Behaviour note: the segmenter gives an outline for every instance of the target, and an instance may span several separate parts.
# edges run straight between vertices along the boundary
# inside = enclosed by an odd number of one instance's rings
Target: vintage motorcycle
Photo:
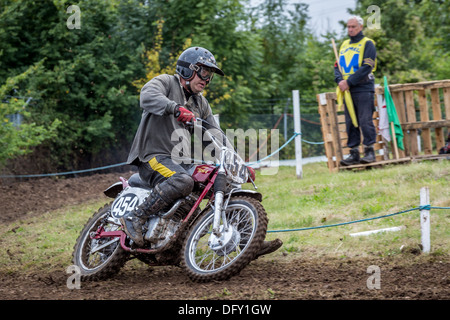
[[[193,191],[189,196],[179,199],[169,208],[150,217],[144,227],[145,247],[135,247],[124,231],[119,219],[140,205],[153,190],[140,178],[138,173],[133,174],[128,180],[122,178],[104,191],[105,195],[115,199],[93,215],[82,229],[74,247],[73,262],[80,270],[82,280],[97,280],[107,278],[117,273],[129,259],[136,258],[152,266],[176,265],[182,267],[193,282],[204,282],[215,280],[225,280],[237,274],[254,259],[265,238],[268,221],[266,212],[261,203],[263,197],[258,191],[241,189],[242,184],[251,182],[255,188],[255,170],[247,166],[230,144],[219,143],[218,137],[202,125],[200,119],[193,122],[205,133],[209,135],[219,154],[215,163],[193,166],[192,177],[195,183]],[[227,139],[221,130],[222,139]]]

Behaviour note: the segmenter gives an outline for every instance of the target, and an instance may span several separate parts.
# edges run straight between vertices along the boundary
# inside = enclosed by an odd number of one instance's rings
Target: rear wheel
[[[253,260],[265,237],[268,222],[266,213],[260,202],[250,197],[243,196],[232,198],[229,202],[226,211],[226,215],[228,223],[228,229],[224,229],[223,224],[220,229],[220,236],[216,236],[212,232],[214,213],[212,209],[205,213],[189,232],[184,245],[183,254],[183,266],[191,280],[198,282],[205,282],[215,280],[225,280],[237,274]]]
[[[111,204],[106,205],[93,215],[85,225],[78,238],[74,247],[73,258],[73,263],[80,268],[82,280],[96,280],[108,278],[115,274],[121,269],[128,259],[129,253],[121,248],[119,238],[108,238],[92,239],[90,234],[94,234],[100,226],[106,231],[117,231],[121,226],[109,219],[111,207]]]

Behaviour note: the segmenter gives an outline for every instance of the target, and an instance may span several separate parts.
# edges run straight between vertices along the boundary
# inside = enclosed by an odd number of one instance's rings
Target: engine
[[[158,249],[166,245],[177,231],[181,224],[183,219],[186,217],[196,199],[190,196],[179,200],[166,212],[160,213],[156,216],[151,217],[148,222],[147,229],[144,239],[150,243],[152,249]]]
[[[144,239],[151,243],[153,249],[157,249],[161,247],[166,245],[178,229],[181,223],[181,220],[177,222],[172,219],[165,219],[156,215],[149,220],[148,230],[145,235]]]

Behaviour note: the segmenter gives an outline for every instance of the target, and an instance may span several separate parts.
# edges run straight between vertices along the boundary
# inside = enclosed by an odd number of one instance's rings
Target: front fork
[[[215,191],[214,212],[213,228],[212,233],[218,237],[222,236],[221,235],[221,230],[226,231],[228,230],[228,223],[226,218],[224,204],[225,192],[224,192],[226,184],[225,180],[225,176],[219,173],[216,179],[214,186]],[[222,189],[222,183],[224,184]],[[221,229],[221,225],[224,227]]]
[[[220,237],[221,235],[220,228],[221,224],[220,223],[222,219],[223,230],[227,231],[228,227],[228,223],[225,215],[225,211],[223,207],[224,199],[224,192],[220,191],[218,191],[215,195],[214,217],[213,225],[213,229],[212,231],[215,236]]]
[[[214,207],[214,215],[213,228],[212,233],[217,237],[221,236],[221,219],[223,227],[222,231],[228,231],[228,223],[225,214],[224,201],[226,186],[226,178],[225,169],[223,165],[225,160],[225,152],[221,153],[220,165],[217,176],[214,183],[215,196]]]

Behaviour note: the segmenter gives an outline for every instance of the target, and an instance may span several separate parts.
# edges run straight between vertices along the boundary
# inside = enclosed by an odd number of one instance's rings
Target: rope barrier
[[[255,162],[249,163],[246,164],[249,166],[260,163],[261,162],[271,157],[279,152],[291,142],[296,136],[301,135],[301,133],[294,133],[292,137],[287,141],[279,148],[275,151],[269,155],[263,158]]]
[[[313,142],[302,139],[302,141],[306,143],[315,145],[324,144],[324,142]]]
[[[81,173],[90,172],[108,169],[110,168],[122,166],[127,164],[125,161],[124,163],[120,163],[118,164],[105,166],[96,168],[80,170],[76,171],[64,172],[59,173],[39,174],[18,175],[0,175],[0,178],[23,178],[42,177],[46,177],[62,175],[67,175]]]
[[[301,231],[317,229],[325,228],[334,227],[351,224],[367,221],[390,217],[401,214],[417,210],[443,209],[450,209],[450,207],[435,207],[428,205],[423,205],[425,206],[421,206],[406,210],[394,213],[381,216],[363,219],[340,223],[320,226],[300,228],[291,229],[271,230],[267,231],[267,233],[277,233],[284,232]]]
[[[271,135],[271,132],[265,140],[263,144],[258,147],[258,149],[248,158],[250,159],[254,157],[261,147],[267,143]],[[282,114],[278,119],[273,128],[274,129],[276,129],[280,123],[281,120],[287,115],[288,115],[292,117],[294,116],[291,114]],[[303,142],[314,145],[324,144],[324,142],[313,142],[302,139],[300,140],[303,141]],[[309,121],[305,119],[301,118],[302,121],[310,122],[312,123],[314,122]],[[288,143],[284,143],[286,144],[281,148],[278,151],[282,149]],[[320,125],[320,123],[315,123],[316,124]],[[290,141],[292,140],[291,138]]]

